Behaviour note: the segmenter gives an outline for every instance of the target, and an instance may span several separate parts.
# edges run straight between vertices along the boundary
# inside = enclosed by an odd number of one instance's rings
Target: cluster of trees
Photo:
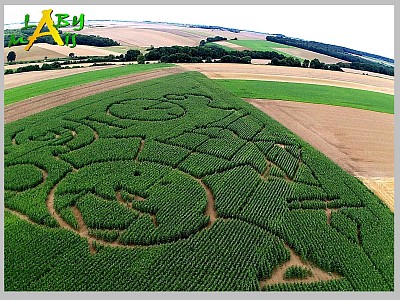
[[[87,45],[101,47],[121,45],[119,43],[109,38],[102,37],[93,35],[86,35],[76,34],[76,43],[79,45]],[[27,41],[29,37],[34,33],[35,28],[29,28],[27,29],[6,29],[4,32],[4,47],[8,47],[11,39],[12,35],[14,35],[15,39],[23,38],[23,40]],[[52,37],[53,36],[43,36],[36,39],[36,43],[41,43],[56,44]],[[62,40],[66,40],[65,39],[66,34],[59,30],[58,31]],[[43,32],[49,31],[45,25]],[[21,45],[20,40],[15,45]]]
[[[392,67],[386,66],[382,64],[374,63],[367,62],[367,63],[360,62],[356,62],[348,63],[338,62],[337,65],[342,68],[348,68],[365,71],[378,73],[387,75],[394,76],[394,68]]]
[[[121,44],[109,38],[99,36],[91,35],[85,35],[77,34],[76,37],[76,43],[79,45],[87,45],[101,47],[113,46],[117,46]],[[64,40],[65,33],[60,36]]]
[[[40,67],[39,65],[29,65],[16,68],[18,69],[12,70],[14,69],[9,69],[5,70],[4,75],[9,74],[27,72],[48,70],[63,69],[71,68],[70,66],[61,66],[65,63],[55,62],[54,62],[49,64],[45,63]],[[79,68],[82,66],[73,66],[72,68]]]
[[[299,59],[292,57],[285,57],[282,59],[274,58],[272,59],[270,64],[273,65],[282,66],[301,67],[302,65],[301,61]],[[308,62],[309,64],[309,61]]]
[[[201,40],[199,46],[203,46],[207,43],[221,41],[227,40],[227,38],[219,36],[214,36],[216,37],[207,37],[206,40]]]
[[[284,57],[283,59],[279,59],[275,58],[272,59],[270,64],[280,66],[301,67],[305,68],[322,69],[336,71],[343,71],[340,65],[338,64],[327,64],[323,62],[320,62],[319,59],[315,58],[314,59],[310,61],[307,59],[304,60],[302,64],[299,59],[292,57]]]
[[[191,25],[188,27],[193,28],[197,28],[208,29],[217,30],[228,31],[236,33],[240,33],[240,31],[239,29],[224,27],[218,26],[200,25]]]
[[[139,65],[140,64],[144,64],[145,63],[145,59],[144,54],[143,56],[139,50],[128,50],[125,56],[125,61],[137,61]]]
[[[393,59],[388,58],[381,56],[344,47],[311,41],[302,40],[286,37],[268,36],[265,38],[269,41],[292,46],[308,50],[327,55],[350,62],[351,63],[345,63],[339,64],[339,67],[345,67],[379,73],[394,76],[394,67],[370,61],[359,56],[369,57],[393,63]]]
[[[231,55],[226,55],[222,57],[221,56],[220,62],[225,63],[238,63],[251,64],[251,59],[253,59],[249,56],[240,57]]]
[[[249,50],[239,51],[229,51],[217,46],[198,46],[194,47],[182,46],[174,46],[170,47],[163,47],[155,48],[147,53],[145,55],[145,60],[159,60],[162,62],[168,62],[172,63],[179,62],[203,62],[203,60],[210,62],[214,59],[219,59],[223,62],[250,63],[252,59],[273,59],[271,58],[283,59],[284,56],[274,51],[253,51]]]
[[[145,64],[145,58],[139,50],[128,50],[126,54],[121,54],[116,56],[112,54],[105,56],[77,56],[72,52],[68,55],[71,60],[69,60],[62,62],[57,62],[57,64],[63,65],[83,63],[96,63],[101,62],[124,61],[136,61],[140,64]],[[7,55],[7,61],[12,64],[16,60],[17,56],[14,51],[10,51]],[[33,66],[28,66],[24,67],[18,68],[23,71],[14,71],[17,72],[24,72],[38,70],[40,70]],[[5,74],[10,74],[14,72],[11,70],[6,70]],[[47,59],[47,55],[44,58],[45,62]],[[39,61],[32,61],[37,63]],[[54,63],[50,65],[55,65]]]

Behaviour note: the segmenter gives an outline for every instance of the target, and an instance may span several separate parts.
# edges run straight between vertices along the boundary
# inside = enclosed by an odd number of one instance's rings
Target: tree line
[[[394,76],[394,67],[370,61],[355,55],[365,56],[393,63],[393,59],[388,58],[381,56],[344,47],[333,45],[312,41],[306,41],[287,37],[267,36],[266,40],[299,48],[308,50],[327,55],[340,59],[348,61],[350,63],[338,63],[338,67],[343,67],[379,73],[382,74]]]
[[[298,67],[309,68],[318,69],[322,69],[336,71],[343,71],[340,65],[336,64],[327,64],[323,62],[320,62],[319,59],[315,58],[314,59],[310,61],[306,59],[302,62],[298,59],[290,56],[282,59],[273,58],[270,64],[272,65],[283,66]]]
[[[310,61],[306,59],[302,62],[298,59],[291,56],[287,57],[274,51],[264,51],[248,50],[238,51],[236,50],[228,51],[218,46],[211,45],[209,46],[198,46],[194,47],[182,46],[163,47],[155,48],[145,54],[145,60],[158,60],[167,63],[200,63],[204,61],[209,64],[214,60],[218,60],[223,63],[239,63],[250,64],[252,59],[271,59],[271,65],[309,68],[330,70],[337,71],[343,71],[339,65],[331,64],[326,64],[316,59]]]
[[[219,59],[224,62],[233,62],[250,63],[252,59],[271,59],[275,58],[279,59],[283,59],[285,56],[274,51],[254,51],[250,50],[238,51],[235,50],[231,51],[227,51],[221,47],[212,45],[208,46],[197,46],[193,47],[185,46],[159,47],[151,50],[145,54],[145,60],[150,61],[155,60],[159,60],[162,62],[200,62],[204,61],[209,62],[214,59]]]

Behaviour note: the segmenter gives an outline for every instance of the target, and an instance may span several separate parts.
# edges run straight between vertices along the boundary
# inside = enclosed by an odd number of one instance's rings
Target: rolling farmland
[[[5,125],[5,195],[4,250],[5,290],[219,290],[268,291],[291,290],[394,290],[394,214],[360,182],[274,120],[203,75],[192,71],[143,82],[90,96]]]
[[[242,98],[251,98],[266,99],[283,100],[299,102],[304,102],[339,106],[356,108],[393,114],[394,112],[394,96],[392,95],[376,92],[338,87],[313,84],[308,84],[285,82],[257,81],[253,80],[218,80],[218,83],[238,96]]]
[[[307,59],[310,60],[316,58],[323,62],[330,64],[335,64],[339,62],[346,62],[336,58],[311,51],[290,46],[269,41],[263,40],[232,40],[223,45],[229,47],[229,43],[231,46],[231,48],[242,47],[242,49],[236,49],[239,50],[250,49],[254,50],[265,51],[275,51],[286,56],[292,56],[300,59],[301,60]]]
[[[264,51],[274,51],[281,54],[285,56],[292,56],[301,60],[303,60],[302,58],[291,54],[289,54],[283,51],[281,51],[281,48],[293,48],[293,47],[264,40],[233,40],[228,43],[233,44],[231,48],[239,50],[249,49],[253,50]]]
[[[393,78],[381,78],[373,76],[369,76],[358,74],[325,70],[279,66],[244,64],[239,65],[226,63],[210,64],[204,64],[186,63],[188,64],[178,64],[187,70],[200,72],[212,79],[234,79],[245,80],[268,81],[290,82],[325,85],[350,88],[364,90],[374,91],[394,95],[394,82]]]
[[[346,171],[358,178],[375,193],[394,212],[394,115],[390,114],[344,107],[289,101],[254,99],[245,99],[250,103],[276,120],[330,158]]]
[[[102,26],[98,28],[96,22],[91,22],[92,27],[84,27],[80,33],[88,35],[97,35],[110,38],[119,42],[121,45],[133,47],[147,48],[152,45],[155,47],[180,45],[178,46],[193,46],[198,45],[200,41],[208,37],[217,35],[225,37],[229,39],[233,38],[244,39],[261,39],[265,40],[265,34],[243,31],[237,33],[224,30],[183,27],[170,24],[154,24],[139,22],[123,22],[114,21],[110,22],[99,22]],[[66,33],[72,29],[65,28]]]
[[[109,79],[131,74],[162,68],[174,66],[171,64],[156,64],[138,65],[134,64],[116,68],[109,68],[93,71],[90,72],[90,76],[84,73],[78,74],[72,74],[64,77],[45,80],[8,89],[4,91],[4,103],[7,105],[18,102],[22,100],[40,95],[59,90],[101,80]]]

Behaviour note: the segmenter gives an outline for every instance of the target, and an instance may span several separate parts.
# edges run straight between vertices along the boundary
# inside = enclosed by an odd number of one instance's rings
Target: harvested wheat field
[[[298,57],[306,59],[311,60],[315,58],[319,59],[322,62],[329,64],[335,64],[339,62],[347,62],[347,61],[339,59],[326,55],[307,50],[293,47],[294,48],[290,48],[284,47],[286,48],[273,48],[276,50]]]
[[[359,74],[360,74],[364,76],[378,77],[391,80],[394,80],[394,76],[387,75],[373,72],[367,71],[359,70],[348,68],[342,68],[342,70],[348,73]]]
[[[16,54],[16,61],[22,61],[43,60],[45,56],[50,59],[51,58],[59,58],[68,57],[69,53],[73,53],[77,56],[105,56],[110,54],[119,55],[121,54],[114,51],[108,50],[104,50],[98,47],[82,45],[76,45],[75,49],[66,46],[52,45],[44,43],[34,43],[34,44],[29,51],[24,50],[25,46],[15,46],[11,48],[4,48],[4,61],[6,61],[6,58],[9,51],[14,51]]]
[[[9,74],[4,76],[4,88],[5,90],[20,86],[37,82],[50,79],[58,78],[71,75],[99,70],[121,66],[122,65],[109,65],[105,66],[97,66],[81,68],[70,69],[50,70],[30,72],[17,73],[13,74]],[[34,74],[34,76],[31,75]]]
[[[240,64],[219,63],[217,64],[181,64],[182,67],[192,71],[198,71],[204,74],[211,79],[234,79],[257,80],[273,81],[292,82],[316,84],[352,88],[380,92],[390,94],[394,94],[394,81],[389,79],[367,76],[360,74],[354,74],[343,72],[338,72],[326,70],[310,69],[290,67],[265,65],[250,65]]]
[[[358,177],[361,181],[381,199],[383,200],[385,204],[389,207],[391,211],[394,211],[394,177],[365,177],[361,176],[359,177]]]
[[[393,210],[394,206],[394,128],[394,115],[351,108],[316,104],[292,102],[275,100],[266,100],[248,99],[246,100],[285,126],[331,159],[348,172],[359,178],[372,190]]]

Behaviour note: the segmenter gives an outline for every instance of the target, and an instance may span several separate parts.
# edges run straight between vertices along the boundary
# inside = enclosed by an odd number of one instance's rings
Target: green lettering
[[[8,47],[14,46],[15,45],[26,44],[29,42],[27,41],[22,37],[21,37],[17,39],[15,38],[14,34],[12,34],[8,44]]]
[[[76,46],[76,34],[75,33],[71,35],[72,43],[72,47],[70,45],[70,48],[73,48]]]
[[[57,25],[54,27],[59,28],[66,27],[70,25],[70,24],[68,21],[64,20],[69,17],[69,14],[55,14],[55,15],[57,18]]]
[[[75,28],[72,30],[78,31],[82,30],[84,26],[84,19],[85,15],[84,14],[80,14],[79,19],[75,16],[73,18],[72,26],[75,26],[79,24],[79,28]]]
[[[25,15],[24,23],[24,27],[21,28],[22,30],[32,28],[37,26],[35,25],[29,25],[29,23],[30,15],[28,14]]]
[[[69,42],[69,33],[66,33],[65,37],[65,41],[64,45],[67,46],[68,46]]]

